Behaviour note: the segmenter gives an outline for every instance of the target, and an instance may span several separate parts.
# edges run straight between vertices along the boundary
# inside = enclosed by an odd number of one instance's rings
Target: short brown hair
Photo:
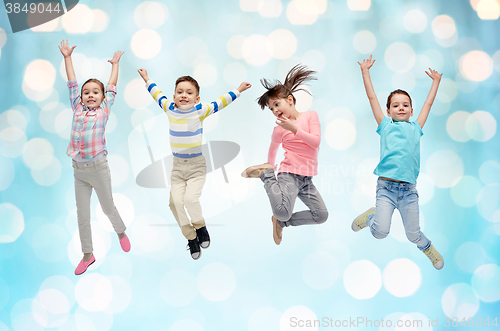
[[[386,107],[387,105],[387,109],[391,108],[390,107],[392,96],[396,94],[402,94],[408,96],[408,97],[410,100],[410,105],[412,108],[412,101],[410,96],[406,91],[399,89],[397,89],[390,93],[390,95],[388,97]]]
[[[82,85],[81,92],[81,96],[83,93],[83,89],[86,84],[93,82],[98,84],[100,88],[103,95],[105,94],[104,90],[104,86],[102,82],[97,79],[93,78],[89,79]]]
[[[199,94],[200,88],[198,83],[193,77],[189,76],[182,76],[177,79],[175,84],[175,88],[177,88],[177,85],[182,82],[186,81],[192,83],[196,90],[198,96]]]
[[[262,84],[267,90],[262,96],[257,99],[259,106],[263,109],[268,105],[269,99],[274,98],[287,99],[291,94],[295,105],[296,100],[292,93],[302,90],[310,94],[307,90],[297,87],[306,82],[311,80],[315,80],[317,79],[311,75],[317,72],[308,69],[306,66],[298,64],[291,69],[287,75],[283,84],[279,80],[271,81],[264,79],[260,80]]]

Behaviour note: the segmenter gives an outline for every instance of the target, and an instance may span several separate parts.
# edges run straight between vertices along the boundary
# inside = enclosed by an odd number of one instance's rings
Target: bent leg
[[[399,210],[402,218],[405,231],[407,237],[409,241],[416,244],[418,248],[422,251],[427,250],[431,245],[431,243],[427,237],[421,232],[419,224],[419,215],[418,194],[416,188],[413,188],[406,192],[403,198],[399,203]]]
[[[375,212],[374,214],[368,216],[367,223],[373,236],[378,239],[386,238],[389,234],[392,216],[396,205],[392,197],[392,192],[384,187],[380,188],[377,188],[377,192]]]
[[[264,187],[268,196],[271,206],[273,215],[278,219],[281,227],[288,226],[285,224],[292,216],[295,201],[299,191],[294,175],[287,173],[279,173],[277,179],[274,174],[274,169],[266,169],[261,175],[261,179],[264,183]]]
[[[297,226],[309,224],[319,224],[323,223],[327,220],[328,216],[328,212],[325,204],[320,194],[313,183],[311,177],[306,177],[304,180],[304,185],[300,189],[298,194],[298,198],[310,209],[294,213],[291,218],[286,225],[289,226]]]

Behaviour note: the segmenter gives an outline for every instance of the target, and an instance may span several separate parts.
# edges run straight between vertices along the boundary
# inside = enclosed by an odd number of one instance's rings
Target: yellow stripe
[[[185,149],[198,147],[201,146],[202,142],[200,141],[198,142],[189,144],[181,143],[170,143],[171,147],[180,148],[185,148]]]
[[[163,91],[159,90],[155,92],[153,96],[154,99],[156,100],[157,95],[163,93],[161,92]]]
[[[169,116],[168,115],[169,121],[170,122],[174,124],[188,124],[188,119],[177,119],[173,117]]]
[[[223,103],[223,107],[226,107],[227,105],[227,101],[225,97],[226,96],[221,96],[220,99],[221,99]]]

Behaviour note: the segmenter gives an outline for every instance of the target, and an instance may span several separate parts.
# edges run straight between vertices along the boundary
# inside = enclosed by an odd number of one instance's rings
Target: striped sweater
[[[207,117],[225,107],[241,95],[238,90],[233,90],[222,96],[209,104],[198,103],[192,109],[186,110],[181,110],[176,107],[174,102],[167,99],[167,98],[159,88],[154,81],[150,80],[146,83],[146,87],[159,106],[166,112],[169,120],[169,129],[171,150],[173,155],[180,158],[191,158],[202,155],[202,146],[203,122]]]

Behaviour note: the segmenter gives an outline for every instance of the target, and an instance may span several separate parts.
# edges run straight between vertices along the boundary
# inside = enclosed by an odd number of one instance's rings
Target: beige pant
[[[75,182],[75,192],[79,232],[83,253],[90,253],[93,251],[90,221],[91,221],[90,200],[93,188],[97,194],[100,204],[105,215],[109,218],[116,233],[123,233],[126,228],[114,204],[112,193],[110,172],[106,156],[105,156],[96,161],[85,163],[73,162]]]
[[[193,158],[185,159],[174,157],[174,162],[171,177],[170,208],[181,229],[183,235],[189,240],[196,239],[196,231],[194,230],[205,226],[205,221],[202,215],[202,209],[199,201],[206,178],[206,164],[204,156],[202,155]],[[187,217],[188,212],[191,220]]]

